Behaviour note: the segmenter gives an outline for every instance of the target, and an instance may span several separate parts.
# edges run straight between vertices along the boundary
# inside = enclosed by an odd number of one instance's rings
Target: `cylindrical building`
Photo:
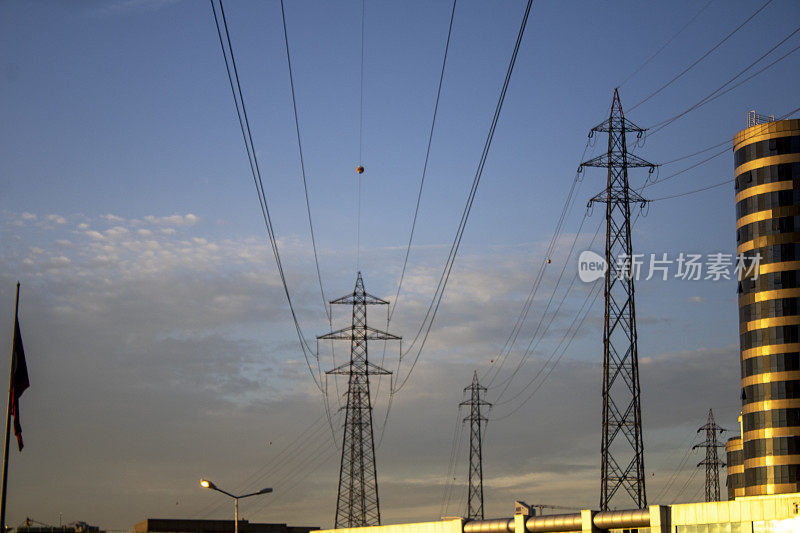
[[[774,494],[800,491],[800,120],[782,120],[751,126],[735,135],[734,144],[737,233],[737,253],[760,258],[757,275],[751,273],[739,282],[739,311],[742,387],[742,447],[744,495]]]
[[[727,488],[728,500],[733,500],[737,497],[744,496],[744,482],[742,450],[742,444],[741,437],[733,437],[728,440],[726,444],[727,482]]]

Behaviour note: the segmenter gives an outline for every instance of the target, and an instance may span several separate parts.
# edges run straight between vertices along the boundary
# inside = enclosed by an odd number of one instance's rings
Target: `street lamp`
[[[256,492],[240,495],[234,495],[217,487],[212,481],[205,479],[201,479],[200,483],[201,487],[217,491],[233,499],[234,501],[234,533],[238,533],[238,501],[243,498],[270,493],[274,490],[271,488],[264,488]]]

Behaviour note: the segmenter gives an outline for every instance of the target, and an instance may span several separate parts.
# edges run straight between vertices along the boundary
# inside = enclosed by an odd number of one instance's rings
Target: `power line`
[[[304,357],[309,371],[318,389],[324,394],[322,386],[313,371],[309,358],[310,349],[303,335],[292,301],[281,260],[276,237],[269,210],[259,166],[246,111],[245,102],[239,79],[236,63],[222,1],[219,1],[220,12],[230,55],[230,66],[214,2],[210,0],[218,36],[232,93],[251,172],[259,200],[260,206],[278,271]],[[229,67],[233,66],[233,76]]]
[[[537,340],[537,334],[549,307],[549,302],[542,316],[537,329],[522,355],[520,362],[509,377],[499,385],[505,384],[504,388],[495,400],[495,405],[505,405],[511,402],[520,396],[527,388],[533,384],[546,367],[546,362],[542,367],[527,384],[520,389],[514,396],[504,401],[500,401],[529,356],[540,344],[565,302],[578,276],[574,275],[556,308],[549,316],[549,320],[542,331]],[[569,255],[565,261],[564,267],[559,278],[559,282],[567,265],[579,233],[578,231],[575,239],[572,244]],[[592,247],[602,225],[602,220],[598,224],[592,239],[589,244],[588,248]],[[551,301],[556,291],[555,287],[550,299]]]
[[[721,182],[702,188],[681,193],[663,197],[649,199],[649,202],[653,202],[681,197],[705,191],[722,186],[728,184],[733,183],[735,180],[732,178]]]
[[[601,284],[596,284],[596,287],[592,287],[588,292],[586,298],[576,314],[561,340],[551,354],[531,381],[522,390],[533,384],[538,377],[547,369],[546,373],[539,383],[522,402],[505,415],[490,419],[497,421],[508,418],[514,414],[526,404],[530,400],[546,381],[565,354],[584,322],[599,295],[603,292]],[[557,353],[561,349],[560,355]],[[550,365],[549,369],[546,368]]]
[[[664,50],[676,38],[709,6],[713,0],[708,0],[708,2],[698,11],[695,14],[687,23],[654,53],[648,58],[627,77],[617,86],[621,88],[645,66]]]
[[[678,157],[661,164],[660,166],[665,166],[682,160],[687,159],[726,145],[730,145],[733,139],[726,139],[726,140],[696,152],[686,155]],[[761,135],[769,123],[759,125],[762,126],[756,131],[741,140],[745,141],[759,135]],[[795,112],[800,111],[800,107],[798,107],[776,119],[779,120],[783,120]],[[713,157],[715,157],[723,153],[727,152],[727,148]],[[656,183],[663,180],[655,180],[652,184]]]
[[[394,302],[387,314],[386,330],[389,329],[390,322],[398,303],[413,239],[426,175],[428,166],[429,158],[439,105],[452,31],[457,0],[453,1],[448,30],[437,92],[423,167],[411,228],[409,239],[405,254]],[[390,389],[389,398],[383,426],[382,426],[378,443],[378,448],[382,442],[392,405],[394,394]],[[384,342],[383,352],[381,360],[381,366],[383,365],[386,349],[386,342]],[[376,395],[380,388],[381,378],[379,375]],[[395,375],[399,375],[400,365],[400,357]]]
[[[528,0],[512,54],[490,127],[462,216],[447,259],[438,283],[436,290],[420,327],[406,353],[410,351],[422,334],[422,340],[412,363],[404,379],[400,380],[395,392],[401,390],[408,381],[419,358],[430,331],[447,285],[464,232],[486,162],[508,88],[531,9],[533,0]]]
[[[566,218],[571,210],[577,191],[582,180],[581,175],[582,167],[579,166],[577,170],[554,231],[532,285],[509,336],[506,340],[498,355],[484,376],[484,378],[494,370],[494,374],[488,382],[490,388],[502,369],[527,318],[531,306],[543,279],[545,269],[552,258]],[[589,134],[579,161],[583,161],[589,148],[594,146],[592,142],[593,135]],[[576,233],[571,248],[575,245],[580,229]],[[588,214],[584,213],[584,218],[581,222],[580,228]],[[501,384],[514,377],[512,375],[501,383]],[[567,256],[565,263],[570,260]],[[557,288],[557,282],[553,295]],[[541,318],[537,330],[541,324]]]
[[[651,136],[692,111],[722,96],[770,68],[796,51],[800,46],[796,47],[776,60],[734,85],[723,91],[726,86],[730,84],[770,54],[798,32],[800,31],[800,27],[798,27],[787,36],[753,62],[708,95],[693,105],[682,112],[651,126],[653,129],[650,133]]]
[[[673,471],[668,479],[667,484],[662,487],[654,501],[659,502],[667,495],[674,482],[684,467],[686,462],[693,450],[693,446],[697,440],[697,434],[694,434],[690,443],[685,450],[685,452],[678,465]]]
[[[303,453],[308,444],[316,441],[327,424],[318,425],[327,416],[323,413],[277,453],[258,468],[237,486],[236,490],[243,493],[258,484],[260,480],[270,476],[278,469],[291,463],[298,458],[305,460]],[[215,504],[208,506],[201,512],[196,513],[202,518],[208,517],[228,505],[226,502],[217,500]]]
[[[729,148],[724,149],[688,167],[662,178],[646,183],[637,190],[640,191],[647,188],[662,182],[669,180],[710,161],[728,152]],[[674,159],[669,162],[670,163],[691,157],[731,142],[732,141],[724,141],[724,142],[692,154]],[[761,135],[769,123],[761,125],[762,127],[745,137],[742,141]],[[799,111],[800,111],[800,106],[777,118],[777,120],[782,120]]]
[[[459,405],[457,413],[453,434],[451,441],[451,446],[450,455],[448,463],[448,468],[445,477],[445,484],[440,505],[440,516],[444,516],[446,512],[446,500],[449,501],[449,495],[451,483],[451,478],[456,479],[453,477],[455,466],[455,460],[457,453],[458,444],[460,440],[459,427],[462,433],[464,427],[460,414],[461,410]]]
[[[575,175],[555,228],[531,287],[509,335],[499,353],[494,360],[495,362],[488,370],[483,379],[494,371],[494,375],[488,380],[487,386],[492,387],[494,381],[500,373],[507,359],[526,320],[531,307],[543,279],[546,268],[553,256],[557,241],[560,236],[564,226],[564,222],[572,206],[581,181],[580,176],[580,171],[576,171]],[[587,139],[581,158],[583,160],[589,148],[591,139]]]
[[[330,322],[331,314],[327,304],[327,300],[325,296],[321,275],[311,211],[301,138],[297,108],[295,91],[286,20],[284,5],[284,0],[281,0],[280,3],[288,69],[296,131],[302,178],[305,196],[309,226],[316,269],[323,306]]]
[[[676,81],[688,72],[709,55],[723,44],[743,27],[752,19],[772,2],[774,0],[767,0],[763,5],[732,31],[704,54],[690,65],[656,90],[635,105],[628,109],[629,113],[637,108],[646,102]]]
[[[498,402],[510,385],[513,379],[524,363],[530,353],[530,349],[539,332],[557,291],[567,267],[584,224],[589,213],[585,211],[566,256],[563,261],[563,265],[549,298],[535,329],[531,340],[516,367],[507,378],[500,382],[496,387],[505,385],[503,389],[495,401]],[[549,327],[549,322],[539,339],[543,338]],[[572,282],[563,296],[565,298],[572,286]],[[554,317],[560,308],[560,303],[557,310],[553,313],[552,317]],[[513,347],[512,343],[507,353],[509,353]],[[573,276],[573,284],[575,278]]]
[[[359,115],[359,168],[363,168],[363,139],[364,91],[365,83],[364,74],[365,36],[366,12],[366,0],[362,0],[361,33],[361,50],[360,73],[360,92]],[[360,171],[357,175],[357,255],[356,270],[360,272],[360,247],[361,237],[362,183],[361,175]]]
[[[439,81],[426,151],[417,199],[413,217],[409,239],[404,258],[403,264],[394,302],[391,309],[387,322],[387,327],[397,305],[407,265],[416,225],[424,183],[427,171],[432,141],[439,105],[451,37],[457,0],[453,1],[448,30]]]
[[[293,111],[295,122],[298,148],[306,206],[313,251],[316,270],[323,308],[327,317],[329,324],[332,330],[332,314],[330,308],[328,307],[323,285],[311,212],[302,145],[297,108],[292,66],[290,52],[284,2],[281,0],[280,4],[288,70],[291,92]],[[325,408],[333,438],[335,443],[335,431],[331,420],[328,391],[327,386],[323,386],[323,393]],[[316,359],[319,376],[322,383],[322,373],[317,346]],[[333,345],[331,349],[333,354]]]

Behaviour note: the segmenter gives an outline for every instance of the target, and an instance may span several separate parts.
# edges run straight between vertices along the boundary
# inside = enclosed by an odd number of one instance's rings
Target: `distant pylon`
[[[720,501],[719,476],[719,468],[727,465],[722,461],[718,459],[718,449],[726,446],[717,442],[717,434],[726,431],[715,423],[712,409],[709,409],[708,419],[706,424],[697,430],[698,433],[705,430],[706,434],[706,440],[699,444],[693,446],[693,450],[702,447],[706,449],[706,454],[705,459],[697,464],[697,467],[705,466],[705,502]]]
[[[489,420],[481,414],[481,406],[492,407],[489,403],[482,399],[482,394],[486,394],[487,388],[479,384],[476,370],[471,385],[465,388],[463,392],[470,392],[469,400],[460,403],[460,406],[469,406],[470,414],[462,420],[465,422],[470,421],[470,451],[468,481],[467,519],[484,519],[484,511],[483,479],[482,464],[482,428]]]
[[[388,302],[366,293],[361,273],[359,271],[353,293],[331,301],[330,303],[352,305],[352,321],[351,326],[317,337],[321,339],[351,340],[351,354],[350,361],[326,373],[328,374],[347,375],[349,379],[346,397],[346,413],[344,427],[335,523],[335,528],[345,528],[380,525],[380,511],[373,434],[372,411],[369,382],[369,375],[387,375],[392,373],[368,361],[368,340],[400,340],[400,337],[367,326],[367,305],[388,304]]]
[[[630,204],[646,204],[645,199],[629,187],[628,168],[651,167],[651,172],[655,165],[627,152],[626,133],[633,132],[640,136],[645,130],[635,125],[624,117],[619,95],[615,88],[609,119],[591,129],[590,137],[596,132],[606,132],[608,136],[608,149],[606,153],[582,163],[581,167],[607,167],[607,186],[605,191],[592,198],[589,203],[606,203],[606,237],[605,256],[606,264],[604,296],[605,303],[604,324],[602,444],[601,442],[601,487],[600,510],[609,510],[612,499],[620,488],[624,488],[639,509],[647,507],[642,430],[636,320],[634,298],[635,259],[632,253]]]

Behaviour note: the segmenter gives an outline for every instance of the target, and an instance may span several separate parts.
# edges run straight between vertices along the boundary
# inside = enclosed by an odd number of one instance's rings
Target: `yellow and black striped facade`
[[[749,496],[800,492],[800,120],[783,120],[749,127],[734,136],[737,253],[751,256],[760,255],[758,276],[749,275],[739,282],[739,312],[742,385],[742,433],[740,441],[728,441],[729,469],[729,494]]]
[[[743,454],[742,442],[741,437],[733,437],[728,440],[726,444],[727,485],[728,500],[733,500],[737,497],[744,496],[744,477]]]

